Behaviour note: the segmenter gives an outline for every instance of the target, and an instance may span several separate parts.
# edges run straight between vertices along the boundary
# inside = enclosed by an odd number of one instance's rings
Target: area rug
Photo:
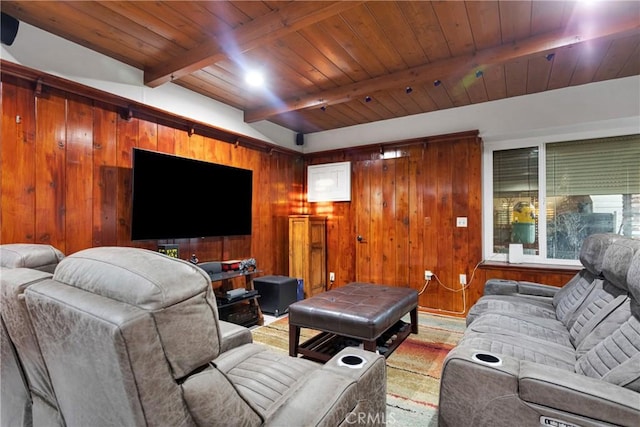
[[[410,334],[387,360],[387,405],[386,424],[403,427],[419,426],[424,427],[437,427],[437,410],[442,362],[447,354],[461,339],[465,326],[465,319],[423,313],[419,313],[419,335]],[[280,351],[288,352],[288,318],[284,316],[274,322],[252,330],[254,341]],[[302,328],[300,341],[302,342],[319,332]],[[408,315],[403,321],[409,322]]]

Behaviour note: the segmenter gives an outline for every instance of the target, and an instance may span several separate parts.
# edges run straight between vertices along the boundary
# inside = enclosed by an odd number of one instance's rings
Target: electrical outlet
[[[434,276],[433,275],[432,271],[428,270],[425,270],[424,275],[424,279],[427,280],[432,280],[430,279]]]
[[[330,282],[334,282],[335,280],[335,272],[330,272],[329,275]]]
[[[459,280],[461,285],[466,285],[467,283],[467,279],[466,274],[460,274],[459,276]]]

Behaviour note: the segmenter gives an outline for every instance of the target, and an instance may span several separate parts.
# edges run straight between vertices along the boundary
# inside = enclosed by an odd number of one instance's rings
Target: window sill
[[[546,264],[538,263],[519,263],[517,264],[500,261],[487,261],[480,264],[478,268],[482,270],[487,270],[498,269],[502,270],[525,271],[572,272],[577,272],[581,270],[582,266],[572,265]]]

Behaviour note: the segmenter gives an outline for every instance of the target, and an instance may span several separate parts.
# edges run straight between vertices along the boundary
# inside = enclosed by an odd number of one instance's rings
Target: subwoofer
[[[263,276],[253,280],[254,289],[259,292],[260,296],[258,302],[262,311],[265,313],[271,314],[277,317],[284,313],[288,312],[289,305],[297,301],[297,279],[284,276]]]

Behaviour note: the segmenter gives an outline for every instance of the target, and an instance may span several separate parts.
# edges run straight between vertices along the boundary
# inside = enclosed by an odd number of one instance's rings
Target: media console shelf
[[[261,296],[254,290],[252,278],[261,271],[255,269],[250,271],[231,271],[209,274],[212,284],[216,282],[221,282],[215,293],[220,320],[238,324],[244,326],[263,325],[264,319],[257,300]],[[235,298],[226,298],[225,293],[230,290],[235,289],[231,280],[240,277],[245,277],[245,287],[247,294],[239,296]]]

